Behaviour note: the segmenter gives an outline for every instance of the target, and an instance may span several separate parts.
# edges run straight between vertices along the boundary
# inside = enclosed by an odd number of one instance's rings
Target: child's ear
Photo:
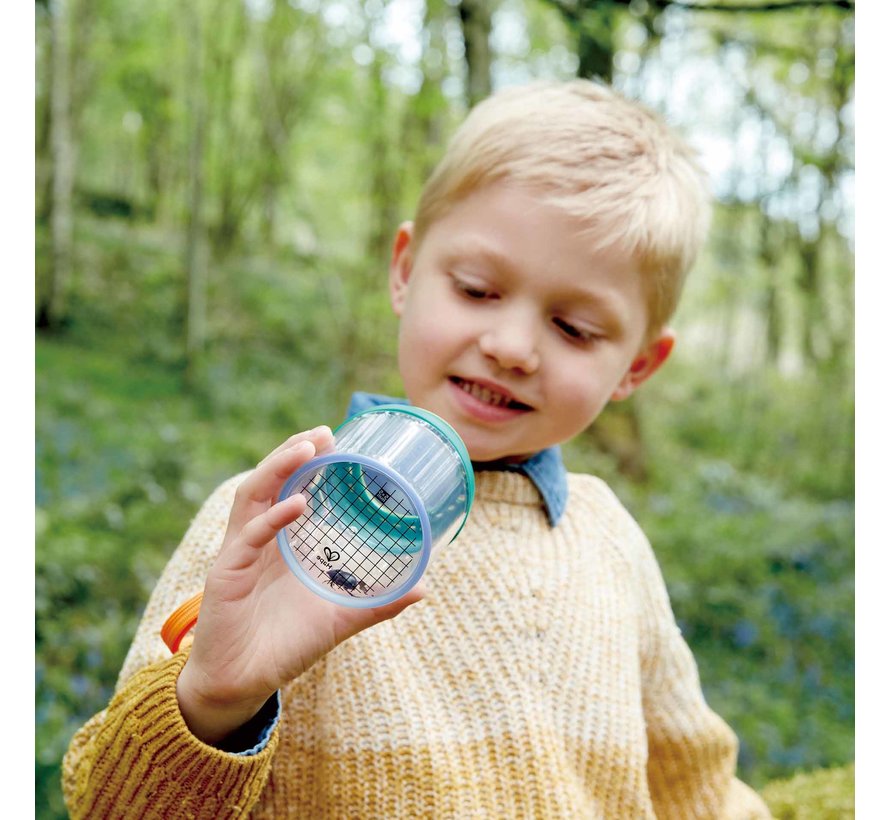
[[[676,337],[674,331],[665,327],[652,339],[645,344],[634,359],[612,396],[612,400],[619,401],[627,398],[644,382],[656,372],[667,359],[673,349]]]
[[[398,229],[394,240],[391,260],[390,264],[389,285],[391,304],[396,315],[401,316],[404,305],[413,264],[412,249],[413,223],[409,221],[401,224]]]

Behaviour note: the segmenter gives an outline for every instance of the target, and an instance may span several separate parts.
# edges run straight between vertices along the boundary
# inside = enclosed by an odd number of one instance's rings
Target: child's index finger
[[[316,455],[315,444],[309,439],[305,439],[267,457],[257,467],[240,485],[236,493],[242,500],[258,503],[273,502],[285,480],[299,467]]]
[[[328,449],[334,438],[329,427],[322,426],[305,432],[292,436],[260,462],[257,466],[242,482],[237,488],[229,519],[230,532],[237,532],[253,517],[259,513],[258,507],[267,507],[276,502],[278,494],[287,478],[316,454],[320,448]]]
[[[326,425],[322,425],[312,429],[295,434],[291,436],[261,460],[256,466],[259,467],[266,463],[269,459],[286,450],[304,441],[312,441],[316,448],[316,451],[321,451],[329,442],[324,443],[327,438],[333,440],[333,434],[330,428]]]

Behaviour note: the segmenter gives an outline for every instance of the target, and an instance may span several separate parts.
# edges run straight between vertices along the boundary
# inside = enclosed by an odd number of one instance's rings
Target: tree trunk
[[[390,104],[382,72],[382,56],[377,53],[371,67],[371,96],[373,103],[369,110],[370,121],[368,125],[370,155],[368,159],[371,175],[370,185],[371,225],[367,243],[368,258],[372,261],[374,270],[382,269],[388,261],[391,238],[398,222],[398,211],[400,195],[399,173],[394,170],[391,155],[388,111]]]
[[[596,78],[611,84],[613,74],[615,12],[611,3],[593,2],[590,7],[583,11],[578,29],[578,48],[579,64],[577,73],[579,77],[589,79]]]
[[[213,201],[216,206],[214,216],[209,218],[207,227],[214,259],[225,258],[237,244],[241,233],[244,208],[243,193],[236,181],[245,159],[239,159],[240,140],[233,102],[234,96],[234,70],[243,30],[229,12],[240,14],[239,4],[216,3],[211,12],[214,22],[214,37],[207,44],[207,53],[201,56],[202,62],[207,61],[208,75],[213,78],[207,97],[203,102],[204,120],[215,125],[212,158],[209,163],[212,170],[210,178],[215,183]],[[264,162],[273,162],[276,157],[270,157]]]
[[[760,216],[760,238],[759,253],[760,261],[766,273],[766,290],[763,307],[766,331],[767,353],[767,361],[773,365],[777,364],[781,355],[783,328],[783,318],[780,299],[780,285],[778,279],[781,246],[775,236],[776,226],[773,220],[761,211]]]
[[[49,224],[52,210],[52,186],[53,182],[51,145],[52,123],[52,89],[46,91],[36,100],[35,111],[36,136],[35,143],[36,176],[35,181],[36,205],[36,218],[39,223]],[[52,65],[52,45],[50,41],[44,66],[38,68],[38,73],[52,81],[53,72]]]
[[[646,481],[648,477],[647,461],[638,404],[634,395],[623,401],[611,404],[590,429],[590,436],[598,449],[614,459],[620,473],[639,483]],[[612,4],[589,0],[575,23],[578,38],[577,43],[579,61],[577,75],[586,79],[598,79],[608,83],[613,80],[614,40],[616,12]]]
[[[188,55],[190,91],[191,129],[188,169],[188,216],[185,253],[186,283],[185,330],[186,380],[189,385],[194,386],[204,344],[206,303],[206,261],[204,243],[204,228],[202,214],[204,179],[205,101],[203,78],[202,27],[199,3],[186,5],[189,31]]]
[[[491,0],[460,0],[459,12],[465,47],[465,58],[467,69],[466,97],[470,108],[491,94],[491,51],[489,39],[492,27],[492,15]]]
[[[800,268],[798,281],[803,301],[802,342],[802,351],[806,361],[811,363],[820,359],[820,330],[822,323],[820,272],[820,244],[818,239],[802,241],[799,248]]]
[[[838,137],[824,163],[827,191],[837,191],[839,186],[838,179],[846,163],[842,151],[842,144],[848,137],[848,128],[842,111],[850,99],[850,89],[854,76],[854,53],[852,44],[847,45],[843,39],[841,25],[835,21],[833,41],[837,57],[829,86],[829,98],[835,121]],[[825,313],[829,320],[827,324],[830,346],[830,357],[837,362],[843,360],[850,348],[853,337],[852,319],[854,312],[852,281],[841,281],[835,293],[825,292],[824,297],[831,300],[833,306],[841,311],[831,311],[829,305],[825,305]]]
[[[418,93],[409,98],[405,111],[401,134],[403,155],[417,164],[413,171],[422,184],[429,178],[439,160],[446,131],[446,115],[449,105],[441,89],[448,72],[447,65],[447,43],[445,33],[447,23],[450,19],[451,10],[444,0],[426,0],[423,26],[426,36],[421,63],[423,74],[423,80]]]
[[[65,300],[71,276],[73,243],[73,186],[76,155],[71,128],[70,109],[70,35],[68,3],[64,0],[54,0],[51,10],[51,45],[52,49],[51,98],[51,136],[52,176],[50,225],[52,247],[50,275],[46,290],[38,305],[37,327],[58,328],[65,318],[66,307]]]

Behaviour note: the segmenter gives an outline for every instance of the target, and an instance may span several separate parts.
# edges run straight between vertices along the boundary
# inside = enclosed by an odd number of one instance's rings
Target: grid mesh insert
[[[400,486],[384,474],[366,466],[351,465],[347,471],[335,462],[304,476],[290,492],[304,494],[308,503],[307,512],[286,528],[288,545],[306,573],[320,584],[328,586],[339,594],[352,597],[376,597],[398,587],[408,579],[421,556],[421,524],[416,507]]]

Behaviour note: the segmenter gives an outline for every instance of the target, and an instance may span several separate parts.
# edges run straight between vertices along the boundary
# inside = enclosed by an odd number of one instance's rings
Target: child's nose
[[[484,356],[496,362],[498,366],[506,370],[517,370],[525,374],[535,373],[540,364],[540,355],[537,348],[536,335],[525,323],[514,321],[506,321],[493,328],[489,328],[479,339],[479,347]]]

